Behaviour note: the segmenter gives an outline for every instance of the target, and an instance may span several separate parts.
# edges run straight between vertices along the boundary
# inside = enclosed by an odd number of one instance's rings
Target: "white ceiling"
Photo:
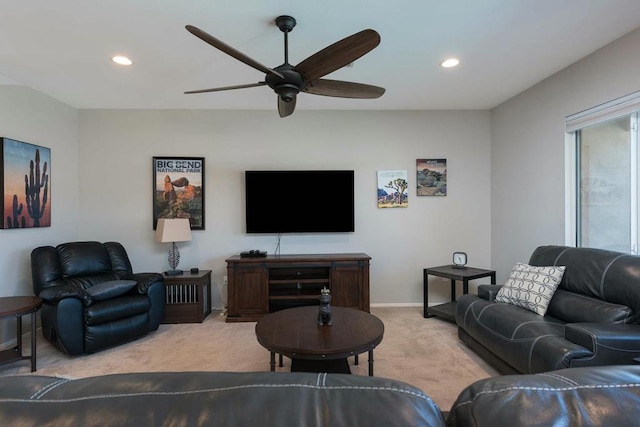
[[[352,64],[325,77],[386,87],[386,93],[377,100],[358,100],[299,94],[296,109],[336,109],[414,110],[431,109],[489,109],[640,26],[640,0],[627,0],[297,0],[0,0],[2,23],[0,27],[0,84],[19,84],[29,86],[77,108],[204,109],[276,109],[276,95],[266,86],[230,91],[192,95],[183,95],[183,91],[264,81],[265,75],[208,45],[185,30],[185,24],[194,25],[271,68],[283,63],[283,35],[273,22],[277,15],[290,14],[299,22],[289,37],[289,62],[294,65],[328,45],[368,27],[381,34],[381,45]],[[438,64],[448,56],[458,56],[462,63],[455,69],[443,70]],[[116,54],[128,55],[135,63],[127,68],[113,64],[109,59]]]

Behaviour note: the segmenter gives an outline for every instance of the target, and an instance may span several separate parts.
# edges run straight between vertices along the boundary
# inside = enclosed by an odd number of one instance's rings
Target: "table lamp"
[[[189,241],[192,239],[191,234],[190,221],[185,218],[162,218],[157,221],[155,240],[162,243],[172,242],[168,254],[168,262],[171,270],[165,272],[165,274],[170,276],[183,274],[183,271],[176,269],[179,263],[180,257],[179,251],[175,242]]]

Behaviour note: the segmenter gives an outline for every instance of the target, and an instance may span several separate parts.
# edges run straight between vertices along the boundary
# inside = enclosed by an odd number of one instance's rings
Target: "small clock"
[[[467,263],[467,254],[464,252],[454,252],[453,255],[453,267],[456,268],[466,268],[465,266]]]

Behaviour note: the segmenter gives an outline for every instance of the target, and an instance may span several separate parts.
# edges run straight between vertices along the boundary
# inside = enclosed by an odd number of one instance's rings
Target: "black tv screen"
[[[246,233],[354,232],[354,170],[306,170],[304,171],[245,171],[246,205]]]

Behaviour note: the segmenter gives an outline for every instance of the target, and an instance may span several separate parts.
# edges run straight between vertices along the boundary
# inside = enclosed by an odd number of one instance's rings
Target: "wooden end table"
[[[0,319],[15,317],[17,322],[17,332],[16,336],[17,344],[14,348],[0,351],[0,364],[5,364],[18,360],[31,359],[31,372],[36,372],[36,314],[42,305],[42,301],[39,297],[23,296],[14,296],[12,297],[0,297]],[[22,317],[31,313],[31,353],[28,357],[23,355],[22,334]]]
[[[212,303],[211,298],[211,270],[200,270],[196,273],[191,273],[187,271],[182,274],[173,276],[164,275],[165,297],[165,306],[162,318],[161,323],[202,323],[211,312]]]
[[[480,278],[490,277],[491,284],[496,284],[496,272],[492,270],[488,270],[470,267],[455,267],[451,265],[426,268],[423,271],[423,314],[424,318],[436,316],[455,322],[456,288],[456,281],[462,281],[463,285],[463,294],[468,294],[468,281]],[[428,276],[431,275],[451,279],[451,302],[446,303],[431,307],[428,307]]]
[[[318,306],[305,306],[277,311],[265,316],[257,322],[255,329],[258,342],[270,352],[270,370],[275,372],[275,354],[284,355],[292,360],[291,372],[310,372],[350,373],[347,357],[369,352],[369,376],[373,376],[373,349],[383,340],[384,328],[382,321],[372,314],[356,309],[332,306],[332,326],[318,326],[317,322]]]

